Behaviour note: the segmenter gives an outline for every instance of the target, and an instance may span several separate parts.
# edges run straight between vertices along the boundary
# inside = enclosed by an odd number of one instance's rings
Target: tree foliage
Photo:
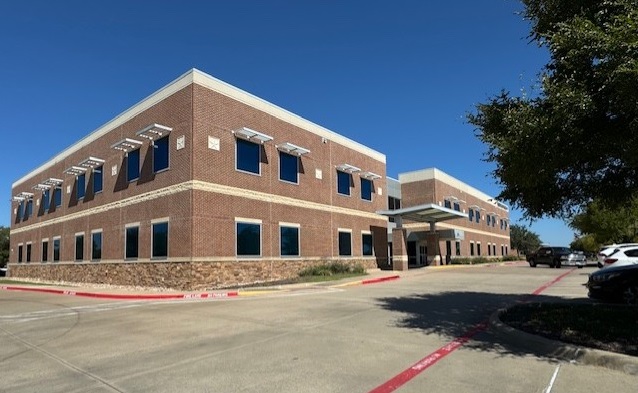
[[[570,222],[570,226],[582,234],[590,234],[597,243],[601,244],[631,242],[635,241],[638,230],[638,201],[634,199],[630,203],[611,208],[597,201],[588,204],[582,212],[574,216]]]
[[[597,242],[594,236],[590,234],[586,234],[575,239],[570,243],[570,248],[574,250],[583,251],[587,253],[596,253],[599,248],[601,243]]]
[[[4,267],[7,263],[9,259],[10,245],[9,227],[0,226],[0,267]]]
[[[520,225],[512,224],[510,228],[510,236],[511,248],[516,249],[517,251],[517,255],[521,254],[519,253],[527,254],[539,248],[541,244],[540,240],[539,235]]]
[[[638,2],[634,0],[523,0],[525,8],[521,15],[531,23],[530,40],[549,50],[550,59],[539,75],[540,90],[537,96],[514,96],[505,91],[477,106],[476,111],[468,115],[468,122],[475,126],[477,137],[487,145],[486,160],[495,164],[494,175],[503,187],[500,198],[523,210],[526,216],[532,218],[545,216],[568,217],[595,199],[607,204],[615,204],[638,192],[638,27]]]

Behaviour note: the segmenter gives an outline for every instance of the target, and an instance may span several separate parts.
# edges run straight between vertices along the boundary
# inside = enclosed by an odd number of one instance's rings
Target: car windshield
[[[561,253],[571,253],[571,249],[566,247],[555,247],[553,248],[554,252]]]

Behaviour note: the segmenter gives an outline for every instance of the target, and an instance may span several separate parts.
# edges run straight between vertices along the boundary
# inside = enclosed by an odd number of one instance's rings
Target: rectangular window
[[[80,200],[84,198],[86,189],[86,181],[85,174],[82,174],[76,177],[76,196],[78,200]]]
[[[401,201],[399,198],[389,197],[388,198],[388,209],[391,210],[396,210],[401,208]]]
[[[26,261],[28,264],[31,260],[32,243],[27,243],[26,248]]]
[[[293,226],[285,226],[281,225],[280,228],[280,250],[281,256],[300,256],[300,250],[299,227]]]
[[[492,253],[495,257],[497,255],[496,250],[496,244],[493,244],[492,247]]]
[[[509,246],[505,246],[505,251],[504,255],[508,255],[509,254],[508,247]]]
[[[492,216],[488,215],[486,217],[486,222],[487,226],[490,226],[491,222],[490,219],[491,221],[491,217]]]
[[[299,157],[280,151],[279,154],[279,178],[280,180],[293,183],[298,184],[298,171]]]
[[[362,255],[365,256],[372,256],[373,254],[373,238],[372,234],[363,233],[362,236]]]
[[[453,205],[453,209],[456,211],[460,211],[460,204],[457,202],[456,201]]]
[[[261,224],[245,222],[236,222],[236,244],[237,256],[261,256]]]
[[[477,210],[475,215],[475,219],[476,223],[479,223],[481,218],[480,210]]]
[[[491,244],[489,243],[487,244],[488,256],[491,256],[491,249],[492,251]]]
[[[339,231],[338,236],[339,256],[352,256],[351,232]]]
[[[168,255],[168,239],[169,223],[166,221],[162,222],[152,223],[152,258],[166,258]]]
[[[30,199],[26,202],[26,205],[24,213],[24,218],[27,218],[31,216],[32,215],[33,207],[33,201],[34,200]]]
[[[44,190],[42,196],[42,200],[43,210],[45,213],[48,212],[50,203],[50,190]]]
[[[169,136],[153,141],[153,169],[155,173],[165,170],[169,168]]]
[[[103,166],[100,166],[93,169],[93,193],[95,194],[101,192],[103,189]]]
[[[99,231],[97,232],[93,232],[92,235],[92,241],[91,239],[92,244],[91,259],[94,261],[98,261],[101,259],[102,253],[102,233],[103,232]]]
[[[84,257],[84,234],[76,234],[75,239],[75,260],[78,261],[82,261]]]
[[[444,199],[444,207],[447,208],[451,208],[451,201],[446,199],[445,201]]]
[[[24,218],[25,208],[25,202],[23,199],[18,206],[16,214],[16,218],[17,220],[21,220]]]
[[[23,246],[21,243],[18,247],[18,263],[21,263],[23,260]]]
[[[53,241],[53,261],[56,262],[60,260],[60,238],[54,238]]]
[[[475,247],[474,242],[470,242],[470,256],[474,256],[475,254]]]
[[[460,256],[461,254],[461,245],[460,241],[456,241],[455,248],[455,254],[456,256]]]
[[[345,195],[350,195],[351,177],[352,176],[348,173],[340,171],[337,171],[337,190],[338,194]]]
[[[242,171],[256,174],[260,174],[260,159],[261,145],[247,141],[243,139],[237,138],[236,141],[236,169]]]
[[[501,255],[505,256],[506,255],[504,249],[504,245],[501,245]]]
[[[56,208],[61,206],[62,204],[62,189],[60,188],[55,188],[54,191],[54,199]]]
[[[492,227],[495,227],[496,219],[496,218],[494,215],[492,218]]]
[[[139,149],[127,152],[127,181],[130,182],[138,179],[140,171],[140,150]]]
[[[373,183],[370,179],[361,178],[361,198],[364,200],[371,201],[372,199]]]
[[[474,219],[474,211],[473,209],[469,209],[468,214],[469,221],[472,222]]]
[[[477,255],[480,256],[481,256],[481,244],[479,243],[476,244],[477,250]]]
[[[49,243],[48,240],[43,240],[42,245],[42,256],[41,261],[43,262],[47,262],[48,260],[48,247]]]
[[[124,230],[126,231],[125,236],[125,258],[128,259],[138,258],[139,250],[139,226],[129,226]]]

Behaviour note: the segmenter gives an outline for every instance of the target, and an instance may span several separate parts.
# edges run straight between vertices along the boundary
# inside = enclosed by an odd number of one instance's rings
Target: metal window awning
[[[425,204],[393,210],[389,210],[377,211],[378,214],[390,217],[401,217],[402,220],[408,220],[418,222],[423,222],[434,223],[459,218],[463,218],[467,219],[468,215],[455,210],[439,206],[438,204]]]
[[[361,177],[369,180],[373,180],[380,179],[382,176],[372,172],[366,171],[360,174]]]
[[[337,170],[348,173],[353,173],[361,171],[361,169],[352,165],[345,163],[343,164],[341,164],[336,167]]]
[[[25,200],[29,200],[33,198],[34,194],[29,192],[20,192],[12,198],[12,201],[19,202],[21,202]]]
[[[136,134],[137,136],[153,141],[161,138],[167,135],[172,131],[172,127],[165,126],[160,124],[154,123],[140,130]]]
[[[274,138],[270,136],[251,129],[246,127],[238,129],[231,132],[236,136],[251,141],[258,141],[262,144],[269,141],[273,140]]]
[[[79,163],[80,168],[81,167],[90,168],[95,168],[103,165],[105,161],[105,160],[91,156]]]
[[[124,139],[112,145],[111,148],[122,151],[127,153],[138,149],[142,146],[143,142],[138,140],[127,138]]]
[[[301,147],[291,143],[287,142],[276,146],[277,149],[286,153],[297,155],[299,156],[310,153],[310,150]]]
[[[76,176],[84,174],[87,170],[87,168],[78,166],[72,166],[64,171],[65,174],[72,175]]]
[[[49,190],[51,187],[52,186],[43,183],[39,183],[33,187],[34,190],[43,191]]]
[[[475,205],[471,205],[467,207],[471,209],[475,209],[479,210],[481,209],[480,206],[473,204]]]
[[[50,178],[46,180],[42,183],[53,187],[59,187],[63,182],[63,180],[62,179],[54,178]]]

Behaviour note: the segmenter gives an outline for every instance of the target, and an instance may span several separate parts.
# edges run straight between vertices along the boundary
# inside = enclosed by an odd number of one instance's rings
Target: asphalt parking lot
[[[616,370],[548,358],[512,343],[505,343],[484,324],[495,310],[528,298],[538,301],[588,301],[583,284],[592,268],[574,269],[531,268],[523,265],[509,266],[422,269],[403,274],[399,280],[364,286],[305,288],[290,291],[270,292],[258,296],[217,299],[166,301],[122,301],[0,290],[0,368],[2,375],[0,391],[15,392],[407,392],[635,392],[636,377]]]

